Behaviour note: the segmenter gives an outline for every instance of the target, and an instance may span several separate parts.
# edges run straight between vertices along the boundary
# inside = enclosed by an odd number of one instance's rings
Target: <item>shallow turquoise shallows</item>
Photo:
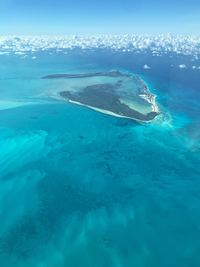
[[[172,68],[172,62],[175,67],[179,59],[166,56],[161,58],[144,55],[102,51],[57,53],[51,55],[47,52],[35,53],[36,59],[32,59],[32,55],[25,57],[18,55],[0,55],[0,267],[190,267],[200,267],[200,107],[200,70]],[[57,99],[57,93],[67,88],[67,82],[62,80],[41,80],[42,76],[57,73],[82,73],[113,70],[120,70],[140,75],[148,85],[152,93],[156,94],[162,114],[152,123],[142,124],[129,120],[107,115]],[[152,66],[150,70],[143,69],[147,57]]]

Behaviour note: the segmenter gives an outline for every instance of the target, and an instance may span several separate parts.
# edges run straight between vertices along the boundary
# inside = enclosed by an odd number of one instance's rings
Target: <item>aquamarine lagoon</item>
[[[200,89],[200,70],[190,67],[181,69],[180,64],[200,66],[200,60],[189,55],[166,53],[161,56],[153,56],[150,51],[135,53],[127,51],[114,51],[108,48],[82,49],[71,49],[38,51],[26,53],[12,53],[0,55],[0,241],[0,267],[118,267],[200,267]],[[90,108],[72,103],[61,97],[59,93],[69,89],[73,90],[93,84],[109,84],[113,78],[103,76],[84,79],[41,79],[47,75],[64,74],[106,73],[115,71],[136,77],[146,85],[150,94],[154,97],[159,111],[157,116],[148,122],[109,115]],[[137,103],[133,101],[130,106],[146,114],[151,111],[152,105],[137,96]],[[121,88],[125,88],[131,95],[133,88],[126,81]]]

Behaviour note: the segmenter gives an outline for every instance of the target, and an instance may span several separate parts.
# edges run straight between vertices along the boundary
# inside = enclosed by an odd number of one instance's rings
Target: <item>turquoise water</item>
[[[1,56],[0,71],[0,222],[0,265],[4,267],[42,267],[109,266],[142,267],[171,266],[191,267],[200,266],[200,183],[200,151],[199,104],[200,96],[197,83],[200,79],[197,72],[174,70],[170,69],[172,59],[164,58],[153,59],[141,55],[111,54],[106,51],[82,53],[77,51],[66,54],[54,54],[38,53],[36,60],[14,56]],[[108,70],[117,68],[141,75],[157,95],[163,113],[155,123],[142,125],[135,122],[105,115],[91,110],[54,99],[54,93],[66,86],[63,82],[46,81],[38,79],[44,75],[55,73],[87,72],[93,70]],[[148,58],[152,64],[152,70],[145,72],[141,67]]]

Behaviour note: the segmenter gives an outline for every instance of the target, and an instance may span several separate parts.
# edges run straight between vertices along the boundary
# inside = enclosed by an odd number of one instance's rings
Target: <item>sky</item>
[[[200,0],[134,0],[43,0],[0,0],[0,35],[56,35],[79,34],[125,34],[129,33],[144,34],[157,34],[161,33],[184,34],[200,34]]]

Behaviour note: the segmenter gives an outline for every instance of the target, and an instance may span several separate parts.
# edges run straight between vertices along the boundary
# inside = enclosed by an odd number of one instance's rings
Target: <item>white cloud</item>
[[[181,64],[180,63],[179,68],[184,69],[188,68],[187,67],[186,64]]]
[[[146,64],[142,67],[145,69],[150,69],[152,68],[148,65]]]
[[[27,36],[19,37],[15,36],[11,37],[0,37],[0,49],[1,53],[5,52],[16,53],[20,53],[33,52],[41,50],[45,50],[56,49],[54,50],[71,49],[78,47],[83,49],[98,48],[109,48],[113,50],[117,50],[133,52],[137,53],[149,51],[155,56],[161,56],[168,53],[173,53],[193,56],[195,59],[199,58],[200,52],[200,36],[176,36],[167,34],[169,35],[147,36],[149,35],[101,35],[79,36],[75,35],[69,36],[55,36],[45,37],[37,36],[33,37]]]

